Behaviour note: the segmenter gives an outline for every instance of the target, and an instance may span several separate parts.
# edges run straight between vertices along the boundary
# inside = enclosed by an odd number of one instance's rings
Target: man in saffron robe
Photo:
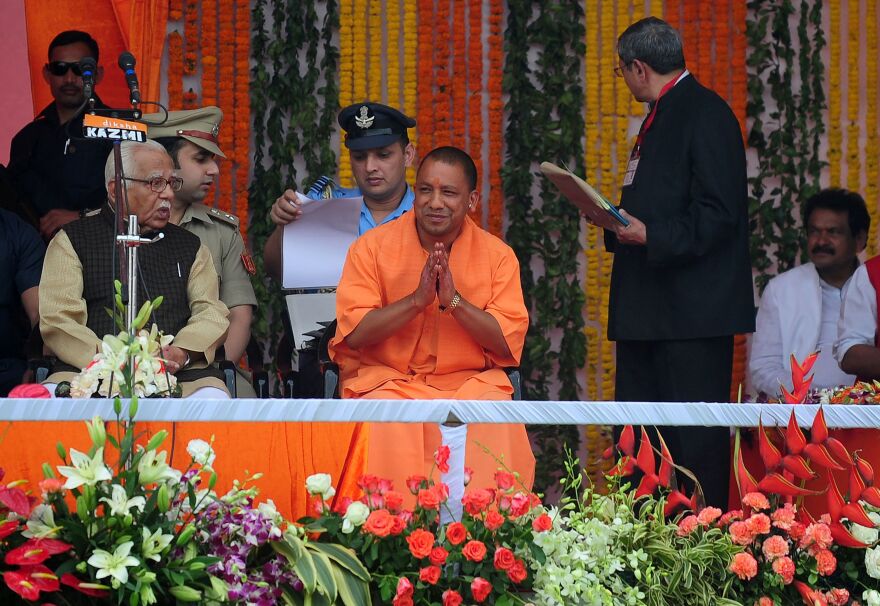
[[[472,159],[458,148],[440,147],[429,153],[420,165],[416,180],[414,211],[364,234],[350,247],[337,293],[337,333],[331,344],[331,357],[340,365],[342,398],[397,399],[511,399],[512,388],[503,368],[518,365],[528,325],[528,316],[521,290],[518,261],[509,246],[479,227],[466,216],[479,200],[476,169]],[[399,490],[408,475],[429,473],[442,431],[436,425],[388,424],[374,423],[367,430],[366,472],[393,480]],[[444,429],[444,433],[465,431],[466,435],[465,463],[473,469],[476,486],[488,485],[500,464],[493,457],[501,457],[527,487],[533,482],[534,460],[523,425],[479,425]]]

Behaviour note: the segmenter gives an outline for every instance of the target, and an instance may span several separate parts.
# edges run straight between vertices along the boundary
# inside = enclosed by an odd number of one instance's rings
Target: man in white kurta
[[[749,359],[749,380],[754,392],[773,396],[780,393],[780,385],[791,387],[790,355],[801,361],[815,350],[820,352],[813,369],[814,373],[813,387],[823,388],[852,383],[855,377],[841,370],[832,352],[834,344],[838,337],[838,322],[844,289],[859,264],[857,256],[865,248],[870,219],[863,199],[859,194],[840,189],[827,189],[813,196],[804,204],[804,222],[807,234],[806,249],[811,261],[781,274],[769,282],[762,297]]]

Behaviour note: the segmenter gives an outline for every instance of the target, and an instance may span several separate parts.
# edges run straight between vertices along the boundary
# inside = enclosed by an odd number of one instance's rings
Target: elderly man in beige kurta
[[[163,351],[169,372],[176,374],[186,397],[201,388],[213,388],[227,394],[221,374],[212,365],[216,348],[226,335],[228,309],[219,299],[217,276],[210,253],[197,237],[169,223],[172,191],[179,182],[174,174],[170,156],[155,142],[139,143],[124,142],[123,161],[130,214],[137,215],[142,236],[151,237],[163,232],[164,238],[139,248],[139,303],[163,294],[165,301],[154,313],[152,319],[166,334],[174,334],[174,343]],[[116,331],[103,309],[112,307],[113,260],[115,252],[115,181],[112,157],[106,171],[109,202],[102,209],[64,227],[49,244],[41,281],[40,306],[40,326],[44,342],[58,358],[61,371],[49,376],[49,383],[65,380],[90,362],[104,334]],[[200,397],[220,394],[213,390],[203,390]]]

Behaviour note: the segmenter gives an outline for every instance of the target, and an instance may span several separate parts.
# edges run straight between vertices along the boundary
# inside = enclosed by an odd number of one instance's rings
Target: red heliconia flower
[[[741,496],[749,493],[758,491],[757,482],[745,466],[743,458],[742,451],[738,446],[738,441],[735,455],[736,461],[736,476]]]
[[[69,586],[86,595],[99,598],[106,598],[110,595],[108,590],[96,588],[94,583],[90,583],[79,579],[71,573],[67,573],[62,576],[60,580],[62,584]]]
[[[796,455],[802,452],[807,443],[806,438],[797,421],[794,410],[792,409],[789,421],[785,432],[786,438],[786,445],[789,452]]]
[[[804,402],[808,394],[813,376],[806,377],[816,360],[819,352],[815,352],[806,357],[802,364],[799,364],[793,354],[791,355],[792,383],[792,391],[790,392],[784,387],[782,387],[783,398],[786,403],[793,404],[800,404]]]
[[[811,588],[803,582],[795,580],[793,584],[801,596],[806,606],[828,606],[825,596],[821,592]]]
[[[669,495],[664,506],[664,516],[669,516],[677,510],[681,508],[688,509],[694,509],[693,504],[693,500],[679,490],[673,490]]]
[[[618,441],[618,447],[621,452],[630,456],[634,456],[635,440],[634,433],[634,429],[632,425],[626,425],[624,428]]]
[[[645,475],[655,474],[656,465],[653,448],[646,430],[643,426],[642,431],[641,440],[637,457],[637,466]]]
[[[791,363],[793,387],[796,389],[805,381],[811,381],[811,378],[806,378],[807,373],[809,373],[817,359],[820,352],[816,351],[808,355],[800,365],[792,353],[791,358]]]
[[[658,475],[660,485],[669,489],[671,482],[674,469],[674,463],[670,452],[662,434],[658,433],[658,437],[661,445],[661,460]]]
[[[806,461],[802,456],[796,455],[787,455],[783,458],[782,462],[784,469],[798,479],[807,480],[814,478],[817,474],[810,469]]]
[[[766,475],[757,485],[757,490],[766,494],[778,494],[784,496],[803,496],[821,494],[821,491],[813,491],[800,487],[796,485],[779,473],[774,472]]]
[[[766,470],[770,471],[778,468],[782,461],[782,455],[767,435],[763,425],[761,417],[759,417],[758,438],[759,453]]]
[[[866,485],[870,486],[873,484],[874,472],[872,465],[866,460],[861,458],[857,454],[853,456],[854,462],[859,474]]]

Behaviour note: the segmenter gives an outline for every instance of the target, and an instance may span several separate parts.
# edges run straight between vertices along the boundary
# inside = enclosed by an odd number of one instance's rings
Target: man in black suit
[[[650,17],[630,25],[618,39],[619,66],[615,70],[638,100],[649,104],[650,111],[642,125],[624,175],[620,207],[631,224],[605,233],[607,248],[614,253],[609,308],[609,339],[616,341],[617,369],[615,398],[619,401],[679,401],[726,402],[730,399],[733,335],[754,331],[754,306],[748,243],[746,159],[739,123],[724,99],[699,84],[686,69],[680,34],[661,19]],[[675,462],[693,471],[703,487],[708,504],[726,509],[730,459],[728,427],[669,428],[662,431]]]

